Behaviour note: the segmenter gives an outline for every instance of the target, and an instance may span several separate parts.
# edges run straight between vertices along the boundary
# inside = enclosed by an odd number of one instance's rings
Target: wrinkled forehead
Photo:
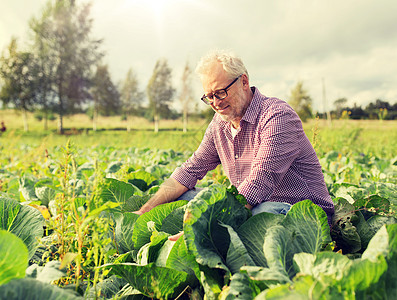
[[[230,79],[230,75],[224,70],[222,65],[219,63],[214,63],[208,67],[206,72],[205,73],[201,75],[201,80],[203,87],[204,91],[207,93],[221,89],[225,88],[229,83]]]

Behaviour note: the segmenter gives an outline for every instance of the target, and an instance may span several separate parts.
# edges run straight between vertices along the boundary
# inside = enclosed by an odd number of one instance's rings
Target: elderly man
[[[199,147],[188,160],[175,170],[169,179],[165,181],[156,194],[136,213],[143,214],[157,205],[175,200],[194,188],[198,180],[202,179],[206,173],[221,164],[230,181],[247,200],[247,207],[251,209],[254,215],[262,211],[286,214],[291,205],[308,198],[325,211],[330,222],[334,209],[333,203],[328,193],[320,165],[314,149],[303,130],[301,120],[293,109],[285,102],[276,98],[269,98],[261,94],[256,87],[250,87],[248,73],[241,59],[229,53],[219,51],[202,58],[196,70],[200,77],[205,93],[201,99],[216,112]]]

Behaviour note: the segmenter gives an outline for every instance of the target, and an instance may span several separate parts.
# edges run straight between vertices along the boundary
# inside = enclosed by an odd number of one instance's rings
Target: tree
[[[170,68],[166,59],[159,59],[156,63],[153,73],[149,81],[147,88],[147,94],[149,101],[149,110],[154,121],[154,131],[158,133],[159,127],[159,118],[165,116],[170,115],[171,111],[169,105],[172,100],[175,90],[172,86],[172,72]]]
[[[94,104],[93,109],[93,130],[96,131],[96,126],[98,115],[99,114],[106,116],[114,115],[119,113],[121,106],[120,100],[120,96],[119,92],[117,88],[113,83],[110,76],[107,65],[98,65],[93,81],[92,94]]]
[[[185,66],[184,71],[182,77],[182,86],[180,95],[180,99],[182,106],[183,129],[183,132],[187,132],[188,115],[189,109],[189,104],[192,103],[193,96],[192,83],[191,84],[192,78],[192,71],[189,66],[188,61]]]
[[[59,0],[54,2],[49,1],[40,19],[32,19],[33,32],[41,39],[41,47],[38,47],[36,42],[36,50],[40,57],[44,57],[41,51],[45,51],[52,77],[51,85],[52,89],[56,94],[57,106],[57,110],[59,117],[58,133],[63,133],[63,116],[68,113],[75,112],[85,102],[91,97],[89,92],[93,73],[93,66],[97,64],[102,55],[98,49],[102,41],[91,39],[90,34],[92,25],[92,21],[89,17],[90,5],[77,6],[73,0]]]
[[[335,99],[334,104],[336,108],[336,114],[338,118],[341,116],[342,111],[346,104],[347,103],[347,99],[345,98],[340,98],[336,100]]]
[[[33,50],[36,54],[37,60],[37,66],[38,70],[36,90],[37,96],[36,102],[38,110],[43,113],[44,123],[44,129],[48,130],[48,120],[55,110],[56,100],[56,95],[54,87],[55,81],[54,57],[51,57],[51,44],[45,41],[49,38],[47,27],[51,26],[50,21],[51,10],[47,8],[43,13],[40,20],[32,18],[29,22],[29,26],[33,33]]]
[[[35,80],[37,73],[37,65],[33,54],[30,52],[19,51],[16,38],[12,38],[11,42],[8,48],[8,53],[4,53],[0,59],[0,76],[3,80],[3,84],[0,93],[0,99],[7,104],[11,103],[15,108],[23,112],[24,126],[24,130],[28,132],[27,112],[33,108],[35,101],[35,95],[37,81]]]
[[[139,90],[139,86],[137,78],[135,74],[131,68],[130,68],[124,81],[121,88],[121,95],[122,109],[126,116],[127,126],[127,131],[130,131],[131,127],[130,122],[130,116],[138,113],[139,109],[144,97],[144,93]]]
[[[291,91],[291,93],[289,103],[294,109],[297,113],[303,122],[305,122],[308,118],[312,118],[312,110],[311,106],[312,104],[312,100],[305,89],[303,88],[303,84],[300,80],[295,87]]]
[[[381,100],[382,99],[377,99],[374,104],[371,102],[366,108],[366,110],[368,113],[371,119],[375,119],[377,118],[380,120],[384,120],[387,115],[389,110],[391,110],[391,106],[389,102]]]

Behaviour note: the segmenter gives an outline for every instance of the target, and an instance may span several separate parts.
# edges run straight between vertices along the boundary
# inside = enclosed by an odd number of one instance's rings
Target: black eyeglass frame
[[[212,100],[209,100],[209,96],[204,94],[201,98],[201,99],[205,104],[210,105],[214,102],[213,96],[214,98],[215,96],[218,100],[222,100],[224,99],[228,96],[227,91],[242,75],[243,74],[241,74],[231,82],[228,86],[223,89],[220,89],[212,93]],[[221,92],[222,90],[225,94],[225,96],[223,97],[217,95],[218,92]]]

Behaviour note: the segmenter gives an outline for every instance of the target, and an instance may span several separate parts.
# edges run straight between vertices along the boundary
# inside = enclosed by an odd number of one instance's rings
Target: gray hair
[[[246,74],[249,78],[248,72],[242,60],[234,54],[230,52],[223,50],[214,50],[201,58],[201,59],[198,63],[196,68],[196,72],[201,78],[207,74],[210,67],[213,63],[218,62],[222,65],[224,70],[230,77],[232,79],[241,75]]]

